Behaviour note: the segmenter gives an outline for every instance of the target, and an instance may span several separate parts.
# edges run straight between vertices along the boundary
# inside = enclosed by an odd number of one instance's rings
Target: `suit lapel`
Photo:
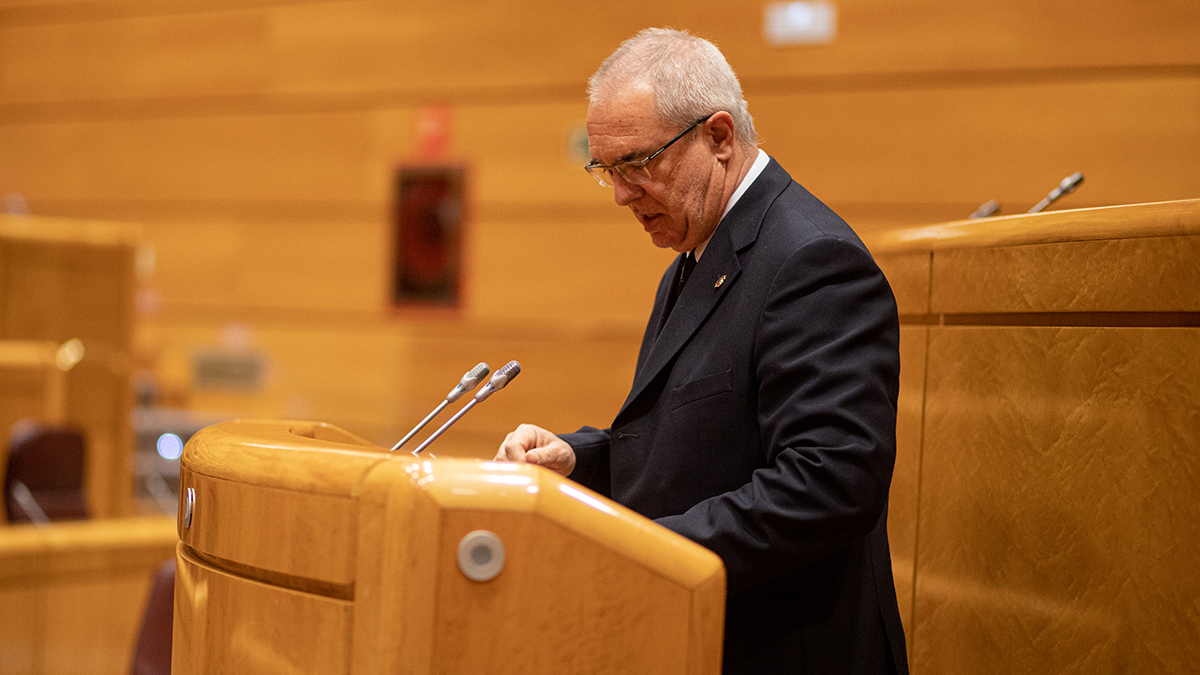
[[[777,195],[792,182],[790,176],[773,160],[719,225],[670,314],[662,324],[666,299],[673,281],[661,285],[639,356],[639,363],[631,391],[618,414],[618,418],[676,356],[726,295],[740,274],[741,268],[738,253],[754,242],[766,210]],[[677,277],[682,255],[670,268]],[[663,325],[655,340],[652,333],[659,325]]]
[[[654,304],[640,348],[636,366],[635,375],[642,370],[657,337],[663,330],[666,319],[666,307],[667,301],[680,274],[680,269],[683,263],[682,253],[669,268],[660,281]]]

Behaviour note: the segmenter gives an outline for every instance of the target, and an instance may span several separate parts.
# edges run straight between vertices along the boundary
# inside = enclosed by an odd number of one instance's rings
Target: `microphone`
[[[496,392],[502,389],[521,372],[521,365],[515,360],[508,363],[494,374],[490,380],[474,397],[476,402],[485,400]]]
[[[522,367],[514,359],[493,374],[489,382],[475,394],[474,398],[470,401],[428,438],[412,451],[413,456],[418,455],[476,404],[488,398],[496,392],[502,389],[520,373]]]
[[[485,363],[481,362],[465,374],[457,385],[451,390],[440,404],[419,423],[404,436],[389,452],[399,449],[424,427],[449,404],[457,400],[464,394],[474,389],[489,373],[489,366]]]
[[[1053,190],[1040,202],[1026,213],[1038,213],[1062,196],[1073,192],[1084,179],[1083,173],[1077,172],[1062,180],[1059,186]]]
[[[970,219],[979,219],[989,217],[997,213],[1000,209],[1000,204],[993,199],[983,204],[974,212],[967,217]]]

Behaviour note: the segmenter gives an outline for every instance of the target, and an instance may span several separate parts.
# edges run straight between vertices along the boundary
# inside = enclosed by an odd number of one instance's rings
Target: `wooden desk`
[[[9,428],[14,419],[32,414],[47,421],[63,421],[83,431],[87,439],[86,490],[90,512],[97,517],[129,516],[133,511],[132,479],[129,467],[134,443],[130,417],[134,402],[132,382],[135,263],[138,229],[127,224],[40,217],[0,215],[0,340],[59,345],[77,338],[83,346],[82,360],[68,371],[45,376],[49,394],[21,383],[30,376],[5,371],[0,396],[16,405],[0,414],[0,437],[6,445]],[[35,357],[53,363],[53,353]],[[49,405],[53,413],[42,410]]]
[[[956,222],[882,233],[867,242],[895,289],[901,314],[902,392],[889,527],[913,673],[1119,672],[1187,672],[1200,662],[1200,576],[1200,510],[1195,506],[1200,474],[1200,199]]]
[[[127,672],[153,574],[173,553],[177,540],[173,518],[157,517],[57,523],[51,526],[9,525],[0,527],[0,639],[0,673],[7,675],[40,675],[73,674],[121,675]]]

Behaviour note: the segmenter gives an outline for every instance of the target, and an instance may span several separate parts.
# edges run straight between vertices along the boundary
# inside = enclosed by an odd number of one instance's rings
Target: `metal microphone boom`
[[[497,371],[486,385],[469,402],[412,452],[414,456],[418,455],[477,403],[486,399],[496,392],[503,388],[520,373],[521,365],[514,359]]]
[[[464,394],[474,389],[489,373],[489,366],[485,363],[481,362],[465,374],[457,385],[450,391],[442,402],[395,445],[388,452],[394,451],[400,448],[425,426],[449,404],[457,400]]]

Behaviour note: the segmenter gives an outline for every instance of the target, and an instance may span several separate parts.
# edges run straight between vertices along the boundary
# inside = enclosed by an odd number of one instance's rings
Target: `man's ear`
[[[729,160],[733,155],[736,142],[736,134],[732,117],[727,111],[719,111],[710,117],[703,125],[706,136],[712,145],[714,153],[719,160]]]

